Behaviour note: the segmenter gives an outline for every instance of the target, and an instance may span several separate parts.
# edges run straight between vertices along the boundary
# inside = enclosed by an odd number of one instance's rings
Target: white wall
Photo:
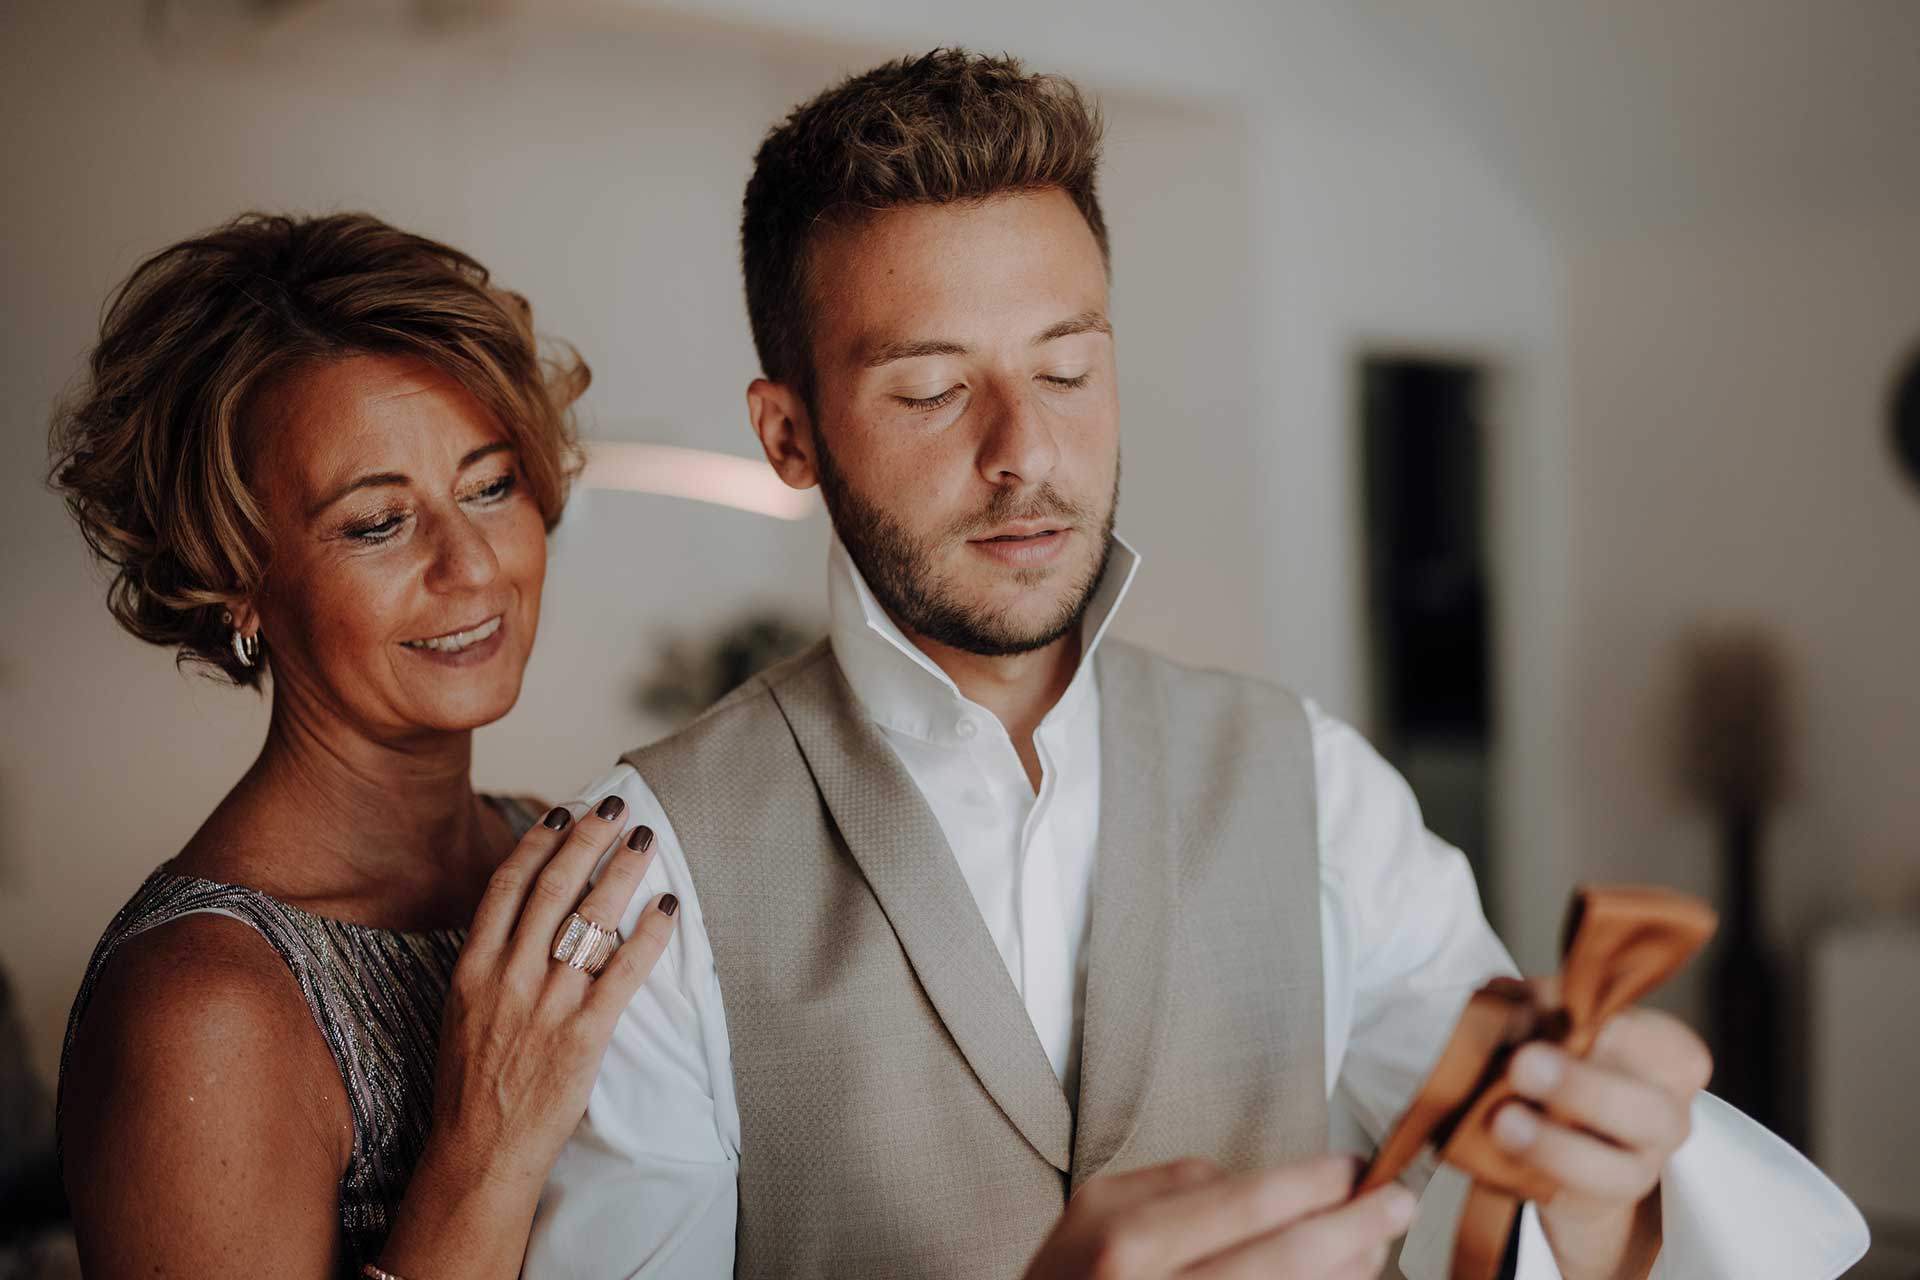
[[[1494,572],[1496,779],[1494,822],[1505,938],[1525,967],[1551,966],[1558,909],[1567,891],[1562,722],[1565,528],[1562,501],[1565,437],[1558,258],[1553,240],[1480,164],[1437,128],[1336,126],[1275,111],[1265,137],[1259,253],[1264,341],[1258,364],[1263,415],[1265,654],[1271,668],[1342,716],[1366,725],[1361,537],[1353,360],[1361,350],[1428,351],[1483,360],[1495,375],[1490,444],[1489,518]]]
[[[9,5],[0,18],[0,167],[12,184],[0,254],[7,295],[0,389],[6,411],[0,553],[9,600],[0,629],[0,957],[21,988],[39,1060],[50,1071],[68,1004],[94,937],[144,873],[178,847],[255,752],[264,721],[263,703],[173,671],[168,658],[117,631],[60,503],[42,489],[46,406],[77,373],[107,291],[143,254],[245,208],[365,208],[467,248],[532,297],[542,328],[577,342],[597,372],[584,412],[597,432],[751,452],[740,395],[754,367],[737,282],[733,224],[753,145],[774,118],[838,74],[957,35],[932,18],[910,32],[861,25],[858,5],[807,24],[742,13],[727,27],[613,5],[415,30],[384,5],[308,10],[263,41],[216,33],[155,52],[130,0]],[[1281,45],[1259,5],[1169,27],[1162,17],[1109,23],[1088,52],[1063,25],[1037,32],[1029,51],[1016,5],[970,12],[975,44],[1014,48],[1104,91],[1113,127],[1104,187],[1115,241],[1127,480],[1121,521],[1148,559],[1122,630],[1187,659],[1276,675],[1360,716],[1347,361],[1367,337],[1485,352],[1513,377],[1516,432],[1553,430],[1553,270],[1536,229],[1481,168],[1383,86],[1354,96],[1374,68],[1322,17]],[[818,609],[823,518],[795,526],[668,499],[586,494],[557,534],[542,636],[518,710],[478,738],[476,773],[484,784],[560,793],[657,728],[632,707],[631,686],[664,636],[711,625],[758,601]],[[1248,88],[1212,73],[1258,68],[1262,44],[1297,76]]]
[[[1896,471],[1887,419],[1895,370],[1920,341],[1920,206],[1867,215],[1750,218],[1747,222],[1580,241],[1569,266],[1574,557],[1580,588],[1572,666],[1579,867],[1612,868],[1707,891],[1717,882],[1716,830],[1679,792],[1671,750],[1682,636],[1701,624],[1754,624],[1778,640],[1790,678],[1792,789],[1768,836],[1771,924],[1778,945],[1803,945],[1812,929],[1837,917],[1920,908],[1920,688],[1913,663],[1920,636],[1920,491]],[[1683,1007],[1697,1010],[1698,966],[1683,983]]]

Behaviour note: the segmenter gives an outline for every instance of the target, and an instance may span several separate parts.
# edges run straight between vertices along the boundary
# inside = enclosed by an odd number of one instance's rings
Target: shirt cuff
[[[1648,1280],[1730,1280],[1763,1275],[1788,1280],[1834,1280],[1863,1256],[1870,1242],[1867,1226],[1856,1206],[1817,1167],[1766,1128],[1718,1098],[1702,1092],[1693,1102],[1691,1135],[1670,1160],[1661,1185],[1663,1248]]]
[[[1870,1239],[1861,1213],[1817,1167],[1771,1132],[1725,1102],[1705,1093],[1696,1096],[1692,1111],[1692,1134],[1670,1160],[1661,1182],[1663,1247],[1648,1280],[1747,1280],[1758,1275],[1788,1280],[1834,1280],[1863,1256]],[[1442,1165],[1431,1178],[1401,1253],[1400,1269],[1409,1280],[1445,1280],[1449,1272],[1453,1236],[1470,1183],[1459,1171]],[[1522,1212],[1516,1280],[1560,1280],[1560,1274],[1532,1204]]]

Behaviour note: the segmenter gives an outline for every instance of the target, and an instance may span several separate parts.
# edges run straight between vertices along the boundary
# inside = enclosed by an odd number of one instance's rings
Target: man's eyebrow
[[[873,369],[899,360],[930,356],[951,355],[966,355],[971,350],[963,344],[949,340],[933,339],[916,339],[884,344],[871,351],[863,360],[863,367]]]
[[[410,483],[410,477],[393,471],[363,475],[343,485],[309,508],[308,518],[312,519],[348,495],[363,489],[385,487],[404,487]],[[461,458],[457,469],[463,470],[480,460],[495,453],[509,450],[513,447],[505,441],[496,441],[472,450]]]
[[[963,356],[970,353],[970,348],[961,343],[942,339],[917,339],[888,343],[877,347],[862,360],[863,368],[872,369],[899,360],[931,356]],[[1112,334],[1111,326],[1105,315],[1097,310],[1088,310],[1048,327],[1035,336],[1032,344],[1036,346],[1061,338],[1089,332]]]
[[[1061,338],[1083,333],[1096,332],[1110,335],[1112,331],[1110,323],[1104,313],[1097,310],[1088,310],[1048,327],[1033,339],[1036,346]]]

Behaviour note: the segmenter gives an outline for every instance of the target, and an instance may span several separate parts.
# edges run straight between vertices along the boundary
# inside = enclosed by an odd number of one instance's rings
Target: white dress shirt
[[[1036,792],[998,718],[963,694],[888,618],[836,539],[830,552],[828,582],[834,654],[859,702],[880,728],[931,807],[1069,1099],[1075,1097],[1100,799],[1100,696],[1091,660],[1140,563],[1132,548],[1117,541],[1110,570],[1087,614],[1079,672],[1034,735],[1043,778]],[[539,1206],[525,1265],[527,1277],[730,1277],[733,1268],[741,1131],[722,996],[694,882],[668,816],[637,771],[623,764],[578,797],[580,810],[615,792],[627,802],[625,823],[655,828],[655,860],[623,928],[655,893],[674,892],[681,901],[674,937],[656,970],[619,1021],[582,1124],[556,1163]],[[1410,789],[1353,729],[1308,704],[1318,799],[1326,1070],[1335,1147],[1364,1150],[1385,1133],[1431,1068],[1467,998],[1489,977],[1515,970],[1484,918],[1466,858],[1425,829]],[[1815,1167],[1735,1109],[1705,1095],[1695,1104],[1693,1132],[1662,1178],[1664,1245],[1653,1276],[1832,1280],[1863,1254],[1868,1236],[1858,1212]],[[1465,1181],[1423,1160],[1406,1176],[1424,1198],[1400,1262],[1413,1280],[1447,1275],[1452,1225],[1464,1200]],[[1531,1206],[1522,1217],[1519,1277],[1529,1280],[1559,1276]]]

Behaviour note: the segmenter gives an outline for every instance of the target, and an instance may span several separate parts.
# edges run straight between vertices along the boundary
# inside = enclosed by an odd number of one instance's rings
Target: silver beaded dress
[[[339,1220],[349,1275],[377,1257],[428,1132],[432,1115],[434,1073],[443,1004],[465,931],[405,932],[368,927],[306,912],[257,890],[155,870],[114,918],[94,951],[70,1015],[60,1067],[63,1082],[74,1037],[104,967],[119,946],[146,931],[193,913],[214,913],[236,919],[258,931],[288,965],[338,1068],[352,1110],[352,1155],[339,1183]],[[538,817],[517,800],[487,796],[518,836]]]

